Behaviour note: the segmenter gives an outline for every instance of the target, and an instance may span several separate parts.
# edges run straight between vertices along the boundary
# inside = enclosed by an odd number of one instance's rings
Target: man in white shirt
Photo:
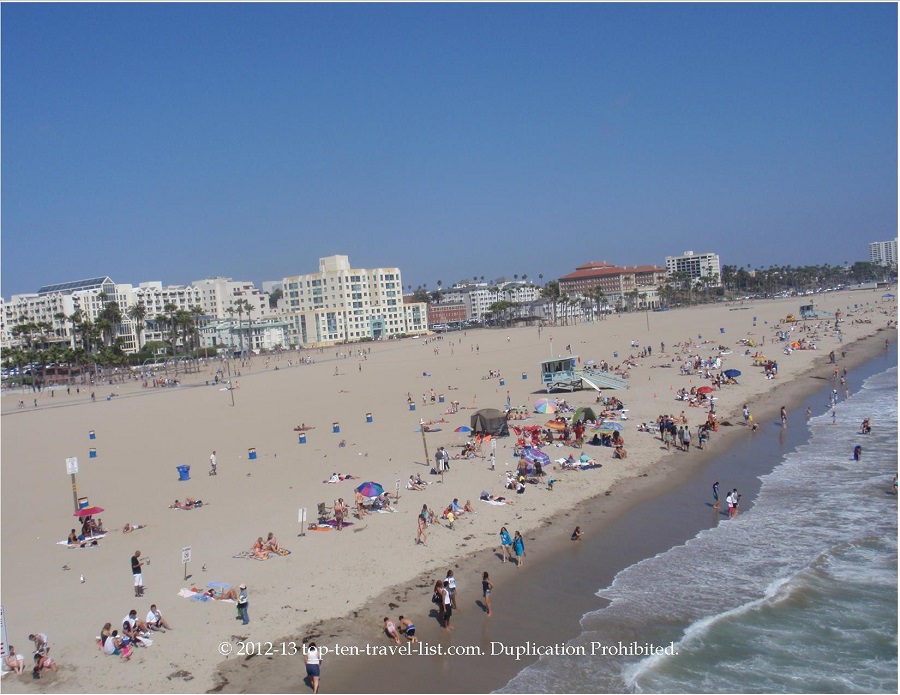
[[[158,630],[164,632],[167,630],[172,629],[167,622],[161,615],[157,608],[156,604],[152,604],[146,618],[146,625],[152,630]]]

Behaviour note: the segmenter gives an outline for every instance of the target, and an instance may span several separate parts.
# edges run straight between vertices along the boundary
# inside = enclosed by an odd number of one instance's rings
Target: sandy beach
[[[827,321],[808,321],[791,336],[816,337],[817,349],[785,353],[771,341],[781,318],[799,310],[800,298],[612,317],[595,323],[553,327],[459,332],[428,342],[421,338],[307,351],[316,363],[297,367],[296,354],[254,358],[236,379],[241,387],[231,392],[210,384],[214,369],[186,378],[179,388],[144,389],[138,384],[96,386],[97,403],[87,393],[43,392],[34,408],[31,394],[7,393],[2,398],[2,584],[9,641],[26,654],[29,632],[47,632],[60,670],[40,682],[61,692],[202,692],[215,688],[229,692],[304,692],[302,657],[283,654],[282,642],[320,634],[331,643],[391,645],[381,632],[381,616],[413,615],[420,638],[437,644],[443,632],[429,612],[427,579],[459,565],[469,601],[458,616],[457,641],[464,644],[485,620],[471,602],[480,592],[472,573],[493,556],[491,579],[500,584],[507,573],[538,574],[538,558],[572,530],[563,514],[577,512],[578,522],[595,533],[638,501],[661,491],[660,477],[687,476],[709,456],[751,432],[738,424],[744,402],[761,419],[823,381],[802,376],[830,376],[829,351],[836,350],[838,367],[851,366],[895,339],[895,303],[881,303],[882,291],[833,293],[821,302],[821,309],[842,311],[842,342]],[[498,441],[495,472],[482,458],[454,461],[442,484],[425,463],[420,417],[441,430],[425,434],[429,458],[440,445],[457,452],[465,436],[454,432],[479,407],[504,408],[508,393],[513,405],[530,406],[541,395],[538,362],[553,352],[617,364],[649,345],[653,351],[630,369],[629,390],[601,392],[621,398],[629,410],[624,435],[629,458],[614,461],[610,447],[588,447],[603,467],[577,472],[550,470],[557,484],[530,486],[512,507],[478,502],[481,490],[503,495],[503,473],[514,468],[513,437]],[[708,451],[668,454],[655,436],[636,430],[662,413],[685,414],[693,427],[706,420],[706,411],[674,400],[675,390],[709,383],[696,376],[681,376],[677,360],[692,354],[707,358],[723,353],[723,368],[741,369],[740,383],[715,392],[718,420],[736,423],[714,434]],[[352,507],[355,486],[371,479],[393,493],[396,480],[402,485],[395,512],[353,517],[344,531],[303,531],[297,519],[300,507],[314,520],[317,504],[342,497]],[[132,607],[142,616],[154,602],[173,627],[125,664],[98,651],[95,639],[105,621],[117,626]],[[66,457],[79,459],[78,493],[106,510],[100,515],[110,532],[95,549],[71,549],[57,544],[76,526]],[[179,590],[212,582],[248,585],[250,625],[235,621],[235,605],[179,598]],[[478,513],[463,516],[451,531],[444,520],[430,527],[427,546],[415,546],[416,515],[424,503],[439,512],[453,499],[471,500]],[[496,559],[497,532],[502,525],[523,531],[528,543],[528,563],[519,570]],[[331,655],[322,668],[332,675],[326,691],[357,691],[363,662]],[[291,554],[262,561],[236,556],[271,531]],[[766,344],[749,349],[778,361],[778,377],[769,381],[737,341],[750,338]],[[144,568],[145,597],[134,598],[129,560],[137,548],[151,562]],[[390,672],[366,688],[375,692],[413,690]],[[244,642],[273,643],[273,655],[249,660],[238,653]],[[31,678],[6,675],[2,687],[11,693],[35,690]],[[554,394],[574,405],[594,404],[596,391]],[[182,512],[168,506],[188,496],[204,501],[202,508]],[[430,483],[424,491],[406,491],[403,483],[416,472]],[[358,479],[325,485],[333,473],[352,474]],[[211,451],[217,451],[218,475],[207,475]],[[178,465],[191,465],[190,481],[179,481]],[[300,445],[295,425],[313,425]],[[533,414],[524,424],[544,424],[551,416]],[[182,566],[182,547],[192,547],[192,563]],[[464,406],[457,414],[444,414],[452,399]],[[148,526],[124,535],[125,522]],[[553,448],[551,460],[574,451]],[[505,381],[484,377],[499,369]],[[514,621],[502,628],[512,634],[520,625]],[[430,402],[432,388],[445,402]],[[643,548],[621,548],[623,556]]]

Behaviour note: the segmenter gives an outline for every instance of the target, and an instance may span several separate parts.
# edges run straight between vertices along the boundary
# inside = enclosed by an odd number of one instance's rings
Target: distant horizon
[[[450,4],[188,3],[0,4],[0,74],[3,102],[0,291],[4,297],[35,292],[40,286],[109,273],[116,282],[185,285],[198,278],[222,276],[255,283],[317,271],[317,260],[342,248],[355,267],[399,267],[412,287],[490,274],[555,279],[590,261],[659,265],[688,249],[719,254],[723,266],[838,265],[868,260],[868,243],[895,239],[898,226],[898,6],[890,3],[472,3]]]

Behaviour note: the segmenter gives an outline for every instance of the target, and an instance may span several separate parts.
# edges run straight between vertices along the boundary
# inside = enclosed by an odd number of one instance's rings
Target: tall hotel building
[[[686,251],[680,256],[669,256],[665,257],[667,275],[671,278],[677,272],[685,272],[692,282],[700,278],[712,278],[712,286],[721,286],[722,282],[720,260],[718,254],[710,253],[696,254],[692,251]]]
[[[352,268],[348,256],[336,255],[319,259],[319,272],[283,278],[283,315],[288,319],[291,344],[307,346],[382,339],[397,335],[427,330],[427,305],[423,303],[404,303],[403,285],[399,268]]]
[[[870,258],[870,262],[881,266],[896,267],[898,263],[897,258],[897,240],[896,237],[893,241],[873,242],[869,244]]]

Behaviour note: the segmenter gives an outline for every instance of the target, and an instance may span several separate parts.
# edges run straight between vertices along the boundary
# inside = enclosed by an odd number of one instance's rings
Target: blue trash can
[[[78,499],[78,508],[81,509],[85,509],[89,507],[90,506],[88,497],[81,497],[79,498]]]
[[[410,403],[409,406],[409,410],[411,411],[415,411],[416,409],[415,403]]]
[[[500,387],[505,385],[505,380],[501,378],[499,382]]]
[[[373,421],[373,417],[372,413],[367,413],[366,416],[366,422],[368,423],[372,423]]]
[[[443,394],[439,394],[438,399],[439,399],[439,403],[444,403],[445,401],[444,395]]]
[[[97,456],[96,449],[94,448],[90,448],[89,453],[89,458],[96,458]]]
[[[178,472],[180,481],[186,481],[190,479],[190,465],[180,465],[176,467]]]
[[[340,427],[339,422],[333,422],[333,433],[339,433],[340,431]]]
[[[527,374],[528,373],[524,372],[522,374],[522,380],[527,380]]]
[[[248,451],[248,458],[251,460],[256,460],[257,458],[257,453],[255,449],[256,448],[250,448]]]
[[[91,430],[90,432],[89,430],[89,439],[91,440],[96,440],[95,431]]]
[[[298,436],[298,443],[301,444],[305,444],[307,443],[307,439],[305,434],[301,432]]]
[[[725,333],[725,329],[724,327],[720,327],[720,333],[723,334]]]

